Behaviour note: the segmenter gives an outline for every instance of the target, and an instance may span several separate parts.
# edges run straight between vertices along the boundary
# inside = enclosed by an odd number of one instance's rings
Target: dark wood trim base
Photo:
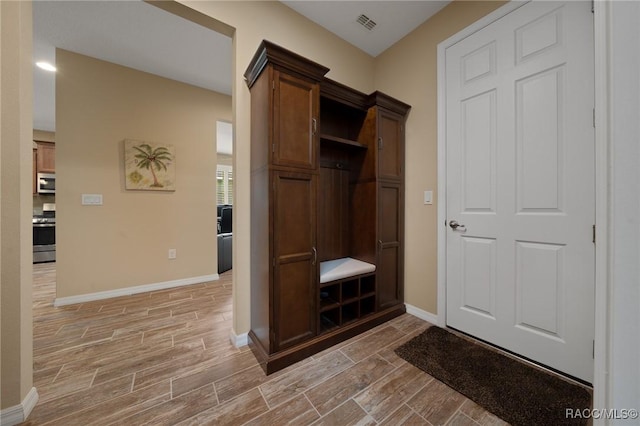
[[[267,375],[271,374],[328,348],[366,331],[389,320],[401,315],[406,312],[405,304],[401,304],[370,315],[352,323],[318,336],[304,343],[299,344],[294,347],[269,355],[264,350],[252,330],[249,333],[249,346],[260,365]]]

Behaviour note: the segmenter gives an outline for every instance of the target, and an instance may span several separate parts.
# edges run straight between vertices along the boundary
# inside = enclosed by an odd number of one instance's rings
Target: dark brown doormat
[[[432,326],[423,333],[397,348],[395,352],[402,358],[459,392],[494,414],[515,426],[544,425],[582,425],[588,422],[583,418],[573,418],[578,410],[588,410],[591,405],[591,396],[588,390],[480,345],[459,337],[439,327]],[[567,416],[568,410],[575,414]]]

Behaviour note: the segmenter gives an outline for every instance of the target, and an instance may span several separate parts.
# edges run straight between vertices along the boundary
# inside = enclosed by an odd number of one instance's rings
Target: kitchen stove
[[[55,213],[55,204],[46,204],[43,205],[43,212],[42,216],[37,216],[32,219],[33,227],[33,263],[52,262],[56,260],[55,229],[56,224]]]

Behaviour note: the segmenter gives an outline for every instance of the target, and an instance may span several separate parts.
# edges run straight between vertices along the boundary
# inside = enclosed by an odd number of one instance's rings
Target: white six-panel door
[[[461,224],[455,229],[447,225],[446,270],[447,325],[588,382],[593,378],[592,344],[594,332],[594,245],[591,231],[594,224],[593,28],[590,2],[540,2],[526,4],[446,50],[446,174],[447,224]]]

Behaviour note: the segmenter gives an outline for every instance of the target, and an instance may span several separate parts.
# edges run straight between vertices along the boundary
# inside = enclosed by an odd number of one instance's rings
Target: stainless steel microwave
[[[37,173],[37,192],[40,194],[55,194],[55,174],[43,173]]]

